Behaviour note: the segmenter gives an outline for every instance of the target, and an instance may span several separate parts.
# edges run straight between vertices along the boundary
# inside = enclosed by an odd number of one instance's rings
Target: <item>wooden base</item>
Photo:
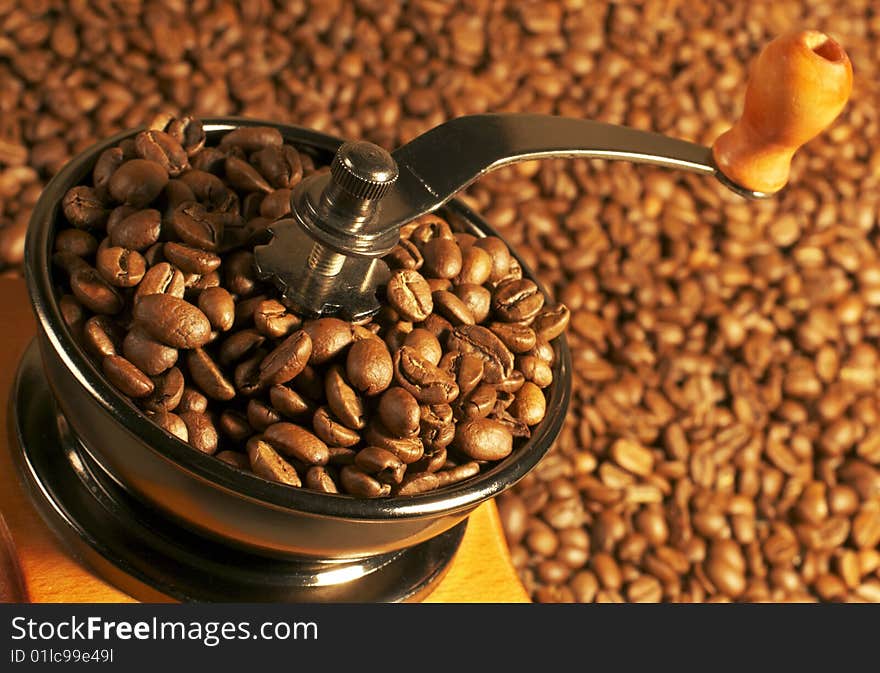
[[[9,398],[19,358],[35,333],[34,321],[24,282],[16,278],[0,278],[0,390],[2,395],[0,421],[7,430],[0,441],[0,512],[8,525],[14,547],[13,559],[17,559],[23,581],[27,601],[38,603],[69,602],[123,603],[134,602],[132,598],[94,574],[68,552],[44,523],[27,496],[13,462],[14,432],[11,426]],[[490,500],[472,513],[460,548],[447,573],[425,602],[486,602],[513,603],[528,602],[528,598],[511,563],[495,505]]]

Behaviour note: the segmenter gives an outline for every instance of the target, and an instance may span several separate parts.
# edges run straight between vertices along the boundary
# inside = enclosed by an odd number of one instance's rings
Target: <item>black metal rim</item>
[[[132,403],[109,384],[70,334],[62,318],[54,293],[50,260],[55,223],[62,198],[68,188],[79,183],[91,169],[100,152],[136,134],[141,128],[117,134],[77,155],[48,183],[34,208],[25,245],[25,278],[40,330],[80,385],[99,402],[112,418],[147,443],[156,454],[169,462],[171,467],[184,470],[197,478],[245,498],[279,508],[307,512],[320,516],[358,520],[380,520],[423,517],[460,511],[493,497],[514,484],[532,469],[546,453],[562,427],[570,399],[571,356],[564,335],[555,340],[557,361],[547,406],[548,413],[528,442],[494,468],[472,479],[439,491],[419,495],[370,500],[341,495],[327,495],[277,484],[239,470],[199,452],[155,425]],[[209,137],[243,126],[269,125],[279,129],[286,140],[322,153],[333,153],[344,140],[308,129],[256,119],[226,117],[205,119],[205,129]],[[453,200],[445,207],[472,223],[485,235],[499,235],[484,220],[459,201]],[[531,270],[511,247],[525,275],[537,280]]]

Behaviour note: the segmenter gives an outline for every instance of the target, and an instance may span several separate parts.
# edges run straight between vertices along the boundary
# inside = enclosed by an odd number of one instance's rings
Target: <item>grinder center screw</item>
[[[379,257],[387,253],[399,240],[399,226],[380,227],[377,216],[382,199],[394,185],[399,175],[397,164],[388,152],[379,146],[363,141],[343,143],[334,157],[329,173],[309,178],[298,185],[291,197],[292,219],[279,222],[272,226],[273,239],[269,244],[255,248],[255,261],[260,275],[273,281],[281,290],[285,303],[298,312],[313,317],[336,314],[350,320],[359,320],[376,312],[380,307],[375,295],[378,286],[387,280],[388,269]]]

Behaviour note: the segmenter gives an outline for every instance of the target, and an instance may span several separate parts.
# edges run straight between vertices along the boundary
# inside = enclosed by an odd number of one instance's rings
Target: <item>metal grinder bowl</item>
[[[380,499],[362,499],[341,495],[327,495],[268,481],[204,454],[161,429],[105,379],[83,348],[75,341],[61,316],[50,263],[63,195],[88,177],[101,151],[135,135],[140,129],[118,134],[77,155],[49,182],[34,209],[26,242],[26,280],[38,326],[38,342],[43,371],[59,411],[93,461],[130,495],[187,529],[230,546],[270,557],[330,560],[360,559],[405,549],[442,534],[463,520],[480,504],[506,490],[532,469],[550,448],[562,426],[570,398],[572,360],[563,334],[553,341],[556,354],[545,419],[534,428],[530,439],[497,465],[464,482],[426,494]],[[327,164],[343,140],[310,129],[240,118],[205,119],[208,144],[215,144],[223,134],[242,126],[274,126],[289,143]],[[458,201],[446,205],[444,214],[476,236],[498,235],[488,224]],[[512,249],[526,276],[538,281]]]

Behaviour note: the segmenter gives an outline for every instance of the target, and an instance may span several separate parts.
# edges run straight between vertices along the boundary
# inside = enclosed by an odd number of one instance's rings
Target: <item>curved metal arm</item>
[[[575,158],[620,159],[717,176],[726,186],[746,197],[760,198],[766,195],[743,189],[731,183],[714,166],[710,148],[659,134],[595,121],[536,114],[485,114],[459,117],[427,131],[392,153],[400,172],[395,188],[383,199],[377,227],[381,228],[400,225],[418,216],[435,210],[482,175],[503,166],[522,161],[547,158]]]

